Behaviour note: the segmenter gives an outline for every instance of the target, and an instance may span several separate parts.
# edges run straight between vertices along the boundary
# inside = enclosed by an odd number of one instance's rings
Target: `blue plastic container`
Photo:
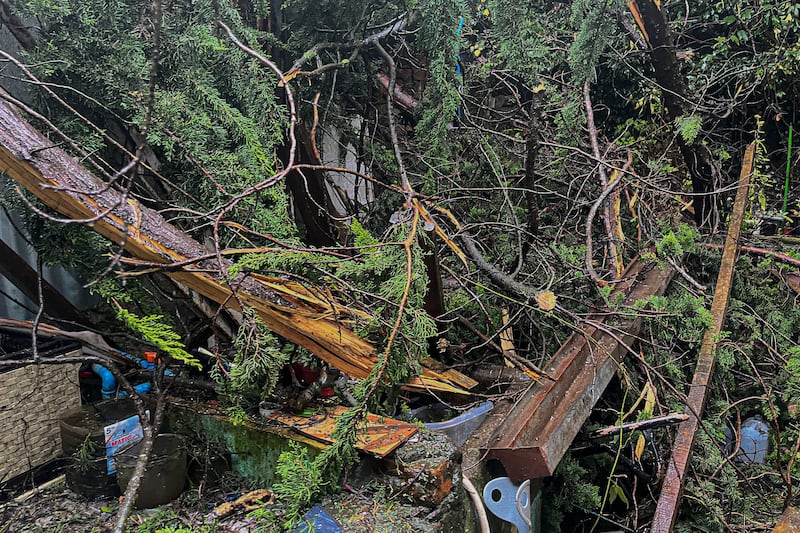
[[[447,421],[431,423],[424,423],[425,427],[430,430],[443,432],[449,436],[458,447],[462,446],[470,436],[479,426],[493,408],[493,403],[489,401],[482,403],[475,407],[466,411],[460,415]]]
[[[315,505],[305,514],[303,522],[294,529],[293,533],[343,533],[343,530],[334,518],[318,505]]]
[[[740,447],[735,457],[735,461],[743,463],[764,463],[769,449],[769,427],[762,418],[757,416],[746,419],[742,424]]]

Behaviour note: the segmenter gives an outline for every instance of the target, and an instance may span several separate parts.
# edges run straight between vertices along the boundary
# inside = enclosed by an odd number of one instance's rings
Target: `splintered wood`
[[[410,423],[368,413],[357,430],[356,445],[358,449],[379,457],[384,457],[393,451],[417,433],[419,427]],[[325,445],[329,445],[334,442],[333,435],[337,425],[338,419],[348,412],[348,408],[340,406],[324,408],[309,417],[278,411],[272,412],[265,417],[267,422],[277,423]]]
[[[116,243],[124,245],[125,250],[139,260],[163,265],[180,264],[180,268],[166,268],[163,273],[220,305],[238,307],[230,287],[236,287],[238,296],[245,306],[253,308],[269,329],[293,343],[303,347],[330,365],[355,378],[364,379],[379,360],[375,348],[350,329],[358,312],[335,302],[328,294],[281,279],[239,275],[227,281],[223,273],[233,264],[223,257],[220,261],[199,243],[168,222],[159,214],[105,183],[24,120],[17,109],[5,100],[5,95],[0,89],[0,170],[38,197],[45,205],[73,220],[88,221],[93,230]],[[405,388],[425,392],[431,390],[463,394],[477,382],[452,370],[447,375],[424,366],[422,373],[405,383]]]
[[[738,252],[741,227],[743,222],[754,158],[754,146],[752,142],[746,149],[737,191],[724,248],[711,309],[713,323],[703,337],[696,368],[687,399],[686,414],[690,417],[679,425],[671,456],[655,513],[651,530],[654,533],[665,533],[672,530],[677,514],[685,476],[700,418],[706,401],[708,386],[712,376],[716,358],[717,340],[722,329],[728,306],[735,264]]]

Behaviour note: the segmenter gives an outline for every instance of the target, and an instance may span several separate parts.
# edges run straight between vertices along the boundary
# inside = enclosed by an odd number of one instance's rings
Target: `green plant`
[[[260,401],[267,399],[274,389],[283,367],[289,360],[292,345],[282,346],[252,309],[248,308],[243,313],[244,318],[234,340],[235,355],[230,363],[228,372],[222,372],[222,365],[215,365],[211,372],[212,378],[218,383],[221,396],[228,409],[229,415],[234,424],[243,424],[247,419],[247,410]]]
[[[680,257],[684,254],[694,252],[696,243],[700,238],[699,232],[694,228],[688,224],[680,223],[676,230],[669,229],[663,236],[660,241],[656,243],[656,252],[658,256],[662,258],[671,257]]]
[[[172,360],[198,368],[202,368],[200,361],[187,352],[179,334],[168,324],[163,321],[164,317],[160,315],[151,315],[140,317],[119,306],[117,314],[117,318],[132,330],[141,336],[145,341],[154,346],[161,352],[169,356]]]
[[[685,143],[690,144],[694,142],[701,130],[702,121],[702,117],[698,115],[692,115],[688,116],[684,116],[676,118],[676,125],[679,132]]]
[[[87,434],[83,442],[76,450],[73,454],[74,463],[77,469],[82,472],[87,472],[91,467],[94,462],[98,460],[96,453],[97,446],[95,442],[91,439],[91,435]]]

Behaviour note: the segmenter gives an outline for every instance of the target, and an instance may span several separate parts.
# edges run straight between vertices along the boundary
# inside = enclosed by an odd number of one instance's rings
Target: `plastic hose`
[[[480,527],[481,533],[491,533],[485,508],[480,496],[469,478],[462,473],[462,479],[464,487],[473,502]]]

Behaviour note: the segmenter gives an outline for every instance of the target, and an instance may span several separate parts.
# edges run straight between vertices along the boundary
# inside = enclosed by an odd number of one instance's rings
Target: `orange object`
[[[372,414],[367,414],[366,419],[359,428],[356,443],[358,449],[379,457],[386,456],[414,435],[418,430],[418,426],[405,422]],[[349,410],[343,405],[324,409],[310,417],[305,417],[277,411],[266,416],[267,421],[277,422],[313,439],[328,445],[333,443],[332,437],[338,419]]]
[[[144,352],[145,360],[149,363],[153,363],[154,365],[157,359],[157,352],[149,351],[145,351],[147,352]]]

